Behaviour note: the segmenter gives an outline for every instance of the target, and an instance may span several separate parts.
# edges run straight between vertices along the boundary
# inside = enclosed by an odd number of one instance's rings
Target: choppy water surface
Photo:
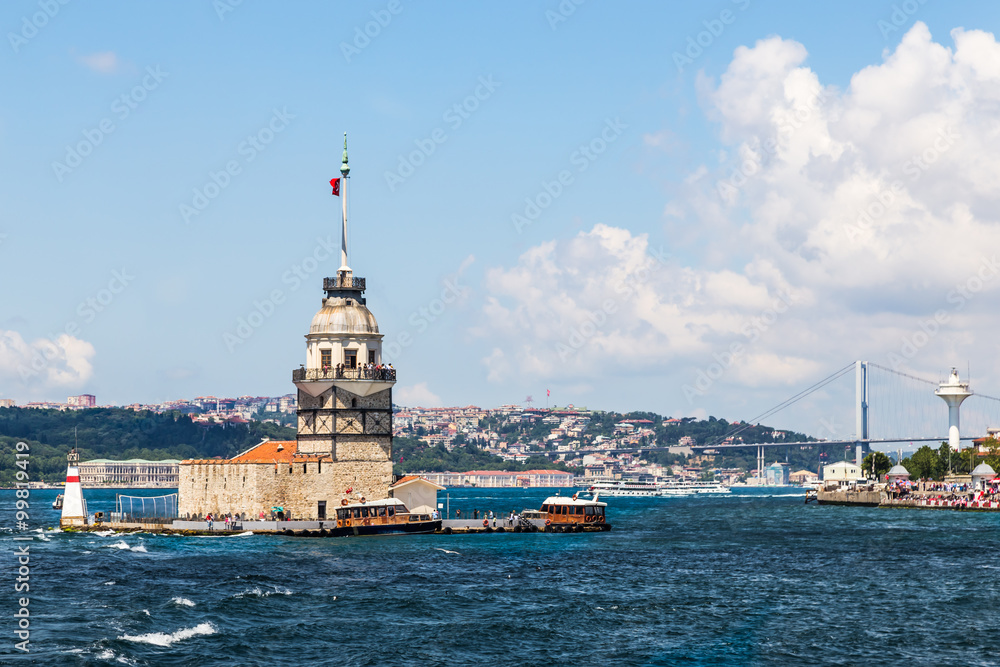
[[[31,544],[31,655],[26,658],[13,651],[15,546],[9,532],[2,535],[4,631],[0,634],[0,664],[85,665],[384,665],[434,664],[807,665],[823,664],[992,665],[1000,660],[998,593],[1000,515],[932,511],[804,506],[801,497],[746,490],[726,498],[608,499],[613,532],[602,534],[524,534],[362,538],[194,537],[41,533]],[[547,490],[450,490],[451,511],[539,506]],[[1,525],[13,526],[13,491],[0,492]],[[113,492],[88,492],[90,510],[110,510]],[[50,503],[56,491],[31,493],[35,515]],[[45,525],[57,523],[57,513],[46,508]]]

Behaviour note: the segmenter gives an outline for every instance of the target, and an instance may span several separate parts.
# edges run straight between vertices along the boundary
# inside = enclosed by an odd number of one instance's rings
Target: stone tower
[[[347,245],[346,185],[349,171],[345,133],[341,183],[334,183],[334,193],[341,192],[343,206],[341,265],[335,277],[326,277],[323,282],[325,296],[306,336],[306,364],[293,372],[293,380],[298,390],[297,454],[330,458],[336,480],[348,487],[337,492],[369,499],[387,498],[392,478],[392,387],[395,382],[395,370],[382,366],[382,338],[375,318],[366,306],[364,278],[354,277],[352,269],[348,266]]]

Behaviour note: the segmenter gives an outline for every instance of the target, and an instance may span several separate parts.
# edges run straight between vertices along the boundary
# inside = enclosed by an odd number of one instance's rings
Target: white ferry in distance
[[[644,482],[623,480],[597,481],[580,492],[591,496],[600,495],[627,497],[651,497],[684,496],[706,494],[727,494],[731,492],[729,488],[718,482],[713,482],[678,480]]]

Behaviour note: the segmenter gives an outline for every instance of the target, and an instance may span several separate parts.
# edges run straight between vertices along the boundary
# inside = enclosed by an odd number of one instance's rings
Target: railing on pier
[[[357,290],[364,291],[366,288],[366,278],[340,276],[324,277],[323,286],[324,291],[345,290]]]
[[[293,370],[293,381],[347,380],[396,382],[396,369],[390,368],[370,368],[358,367],[353,368],[310,369],[302,368]]]

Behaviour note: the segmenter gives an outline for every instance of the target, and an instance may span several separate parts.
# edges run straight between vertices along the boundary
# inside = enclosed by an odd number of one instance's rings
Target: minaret
[[[84,526],[87,522],[87,513],[86,504],[83,498],[79,475],[79,456],[76,447],[69,452],[67,474],[63,495],[63,504],[60,523],[60,527],[75,526]]]
[[[960,405],[967,398],[973,394],[967,383],[961,383],[957,369],[952,368],[949,380],[940,384],[935,394],[945,400],[949,407],[949,445],[953,451],[960,451]]]
[[[298,420],[297,453],[330,458],[334,469],[334,492],[345,497],[387,498],[392,478],[392,403],[391,390],[396,378],[395,370],[383,366],[381,351],[383,337],[363,295],[366,287],[365,278],[354,277],[348,262],[347,235],[346,182],[349,172],[345,133],[345,143],[341,167],[343,200],[341,265],[336,276],[323,279],[324,297],[306,336],[307,352],[305,365],[293,372],[293,380],[298,389]]]

